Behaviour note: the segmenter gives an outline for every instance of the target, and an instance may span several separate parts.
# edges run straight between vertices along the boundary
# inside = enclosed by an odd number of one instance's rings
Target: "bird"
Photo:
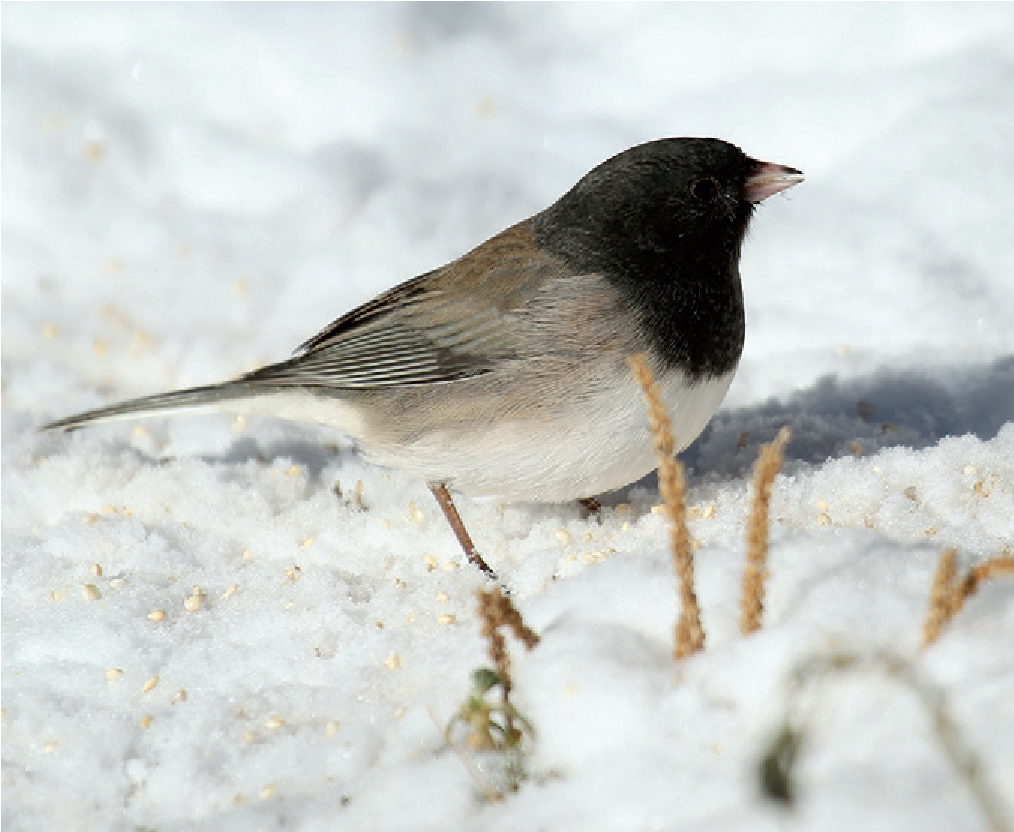
[[[111,420],[145,418],[201,408],[322,424],[351,439],[369,461],[413,473],[428,484],[469,560],[489,576],[495,577],[466,530],[450,492],[511,502],[585,501],[635,482],[658,467],[641,393],[626,360],[637,353],[646,358],[671,417],[677,453],[696,439],[719,407],[733,379],[744,348],[746,320],[738,261],[756,205],[804,180],[799,169],[752,159],[734,144],[717,138],[678,137],[653,140],[627,149],[597,165],[549,207],[509,227],[449,263],[400,284],[343,315],[303,343],[290,358],[219,383],[142,397],[68,416],[45,424],[40,430],[69,430]]]

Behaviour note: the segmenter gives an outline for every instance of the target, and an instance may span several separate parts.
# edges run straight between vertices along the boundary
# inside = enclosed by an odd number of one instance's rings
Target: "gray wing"
[[[232,381],[135,399],[67,417],[45,425],[42,429],[71,429],[98,422],[187,410],[254,396],[282,388],[300,387],[333,390],[360,390],[450,382],[489,373],[502,361],[517,358],[526,349],[526,336],[514,313],[546,281],[557,276],[562,264],[547,259],[532,247],[525,223],[506,230],[453,263],[402,284],[346,314],[303,344],[294,358],[256,370]]]
[[[287,388],[317,389],[323,391],[362,390],[449,382],[490,372],[497,361],[514,355],[511,331],[501,314],[472,299],[471,304],[453,303],[445,293],[426,286],[429,274],[398,287],[344,316],[309,341],[294,358],[264,367],[227,382],[143,397],[76,414],[44,425],[41,430],[78,428],[93,423],[186,411],[257,396]]]
[[[515,313],[545,286],[566,272],[563,264],[534,247],[526,222],[500,233],[453,263],[397,286],[342,317],[303,344],[295,358],[247,374],[237,381],[275,386],[297,386],[360,389],[448,382],[488,373],[501,361],[519,357],[526,349],[524,327]]]
[[[360,389],[448,382],[489,372],[495,361],[513,355],[512,339],[503,314],[485,305],[479,297],[464,299],[433,284],[442,270],[405,283],[347,314],[305,343],[294,358],[253,371],[237,381],[272,386],[297,386]]]

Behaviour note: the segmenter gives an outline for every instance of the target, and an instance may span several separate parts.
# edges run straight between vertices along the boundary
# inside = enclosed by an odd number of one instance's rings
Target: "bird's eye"
[[[718,195],[718,184],[713,178],[704,178],[692,182],[689,188],[691,195],[697,199],[705,202],[713,200]]]

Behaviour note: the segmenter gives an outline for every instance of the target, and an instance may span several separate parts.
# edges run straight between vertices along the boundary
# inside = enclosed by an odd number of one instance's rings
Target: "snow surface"
[[[927,652],[918,649],[931,580],[942,548],[957,546],[962,570],[1014,543],[1014,9],[1008,4],[581,5],[3,5],[3,820],[5,829],[384,830],[986,830],[982,808],[944,754],[930,714],[910,688],[869,667],[830,677],[805,689],[807,725],[791,809],[763,797],[757,767],[789,704],[794,667],[837,650],[896,652],[942,693],[949,713],[1014,824],[1014,585],[1002,578],[982,588]],[[339,314],[395,283],[436,266],[553,200],[594,164],[627,146],[666,135],[720,135],[757,157],[802,168],[808,180],[760,209],[742,263],[749,319],[745,359],[723,409],[685,457],[707,651],[675,665],[670,657],[677,598],[653,479],[607,498],[600,524],[570,506],[499,505],[459,499],[468,527],[542,642],[531,654],[512,644],[516,705],[537,729],[520,791],[490,805],[439,729],[469,693],[471,670],[488,663],[475,616],[479,574],[466,565],[422,482],[369,466],[324,431],[279,422],[196,416],[47,436],[34,431],[43,421],[117,399],[226,378],[280,357]],[[736,629],[749,474],[759,446],[787,422],[795,433],[774,492],[769,594],[763,631],[744,639]]]

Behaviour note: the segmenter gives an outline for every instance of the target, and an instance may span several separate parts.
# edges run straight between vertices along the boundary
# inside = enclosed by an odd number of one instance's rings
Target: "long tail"
[[[127,419],[146,418],[202,408],[226,402],[251,398],[265,392],[263,387],[242,381],[234,381],[192,388],[138,398],[72,415],[46,424],[39,430],[71,430],[96,423]]]

